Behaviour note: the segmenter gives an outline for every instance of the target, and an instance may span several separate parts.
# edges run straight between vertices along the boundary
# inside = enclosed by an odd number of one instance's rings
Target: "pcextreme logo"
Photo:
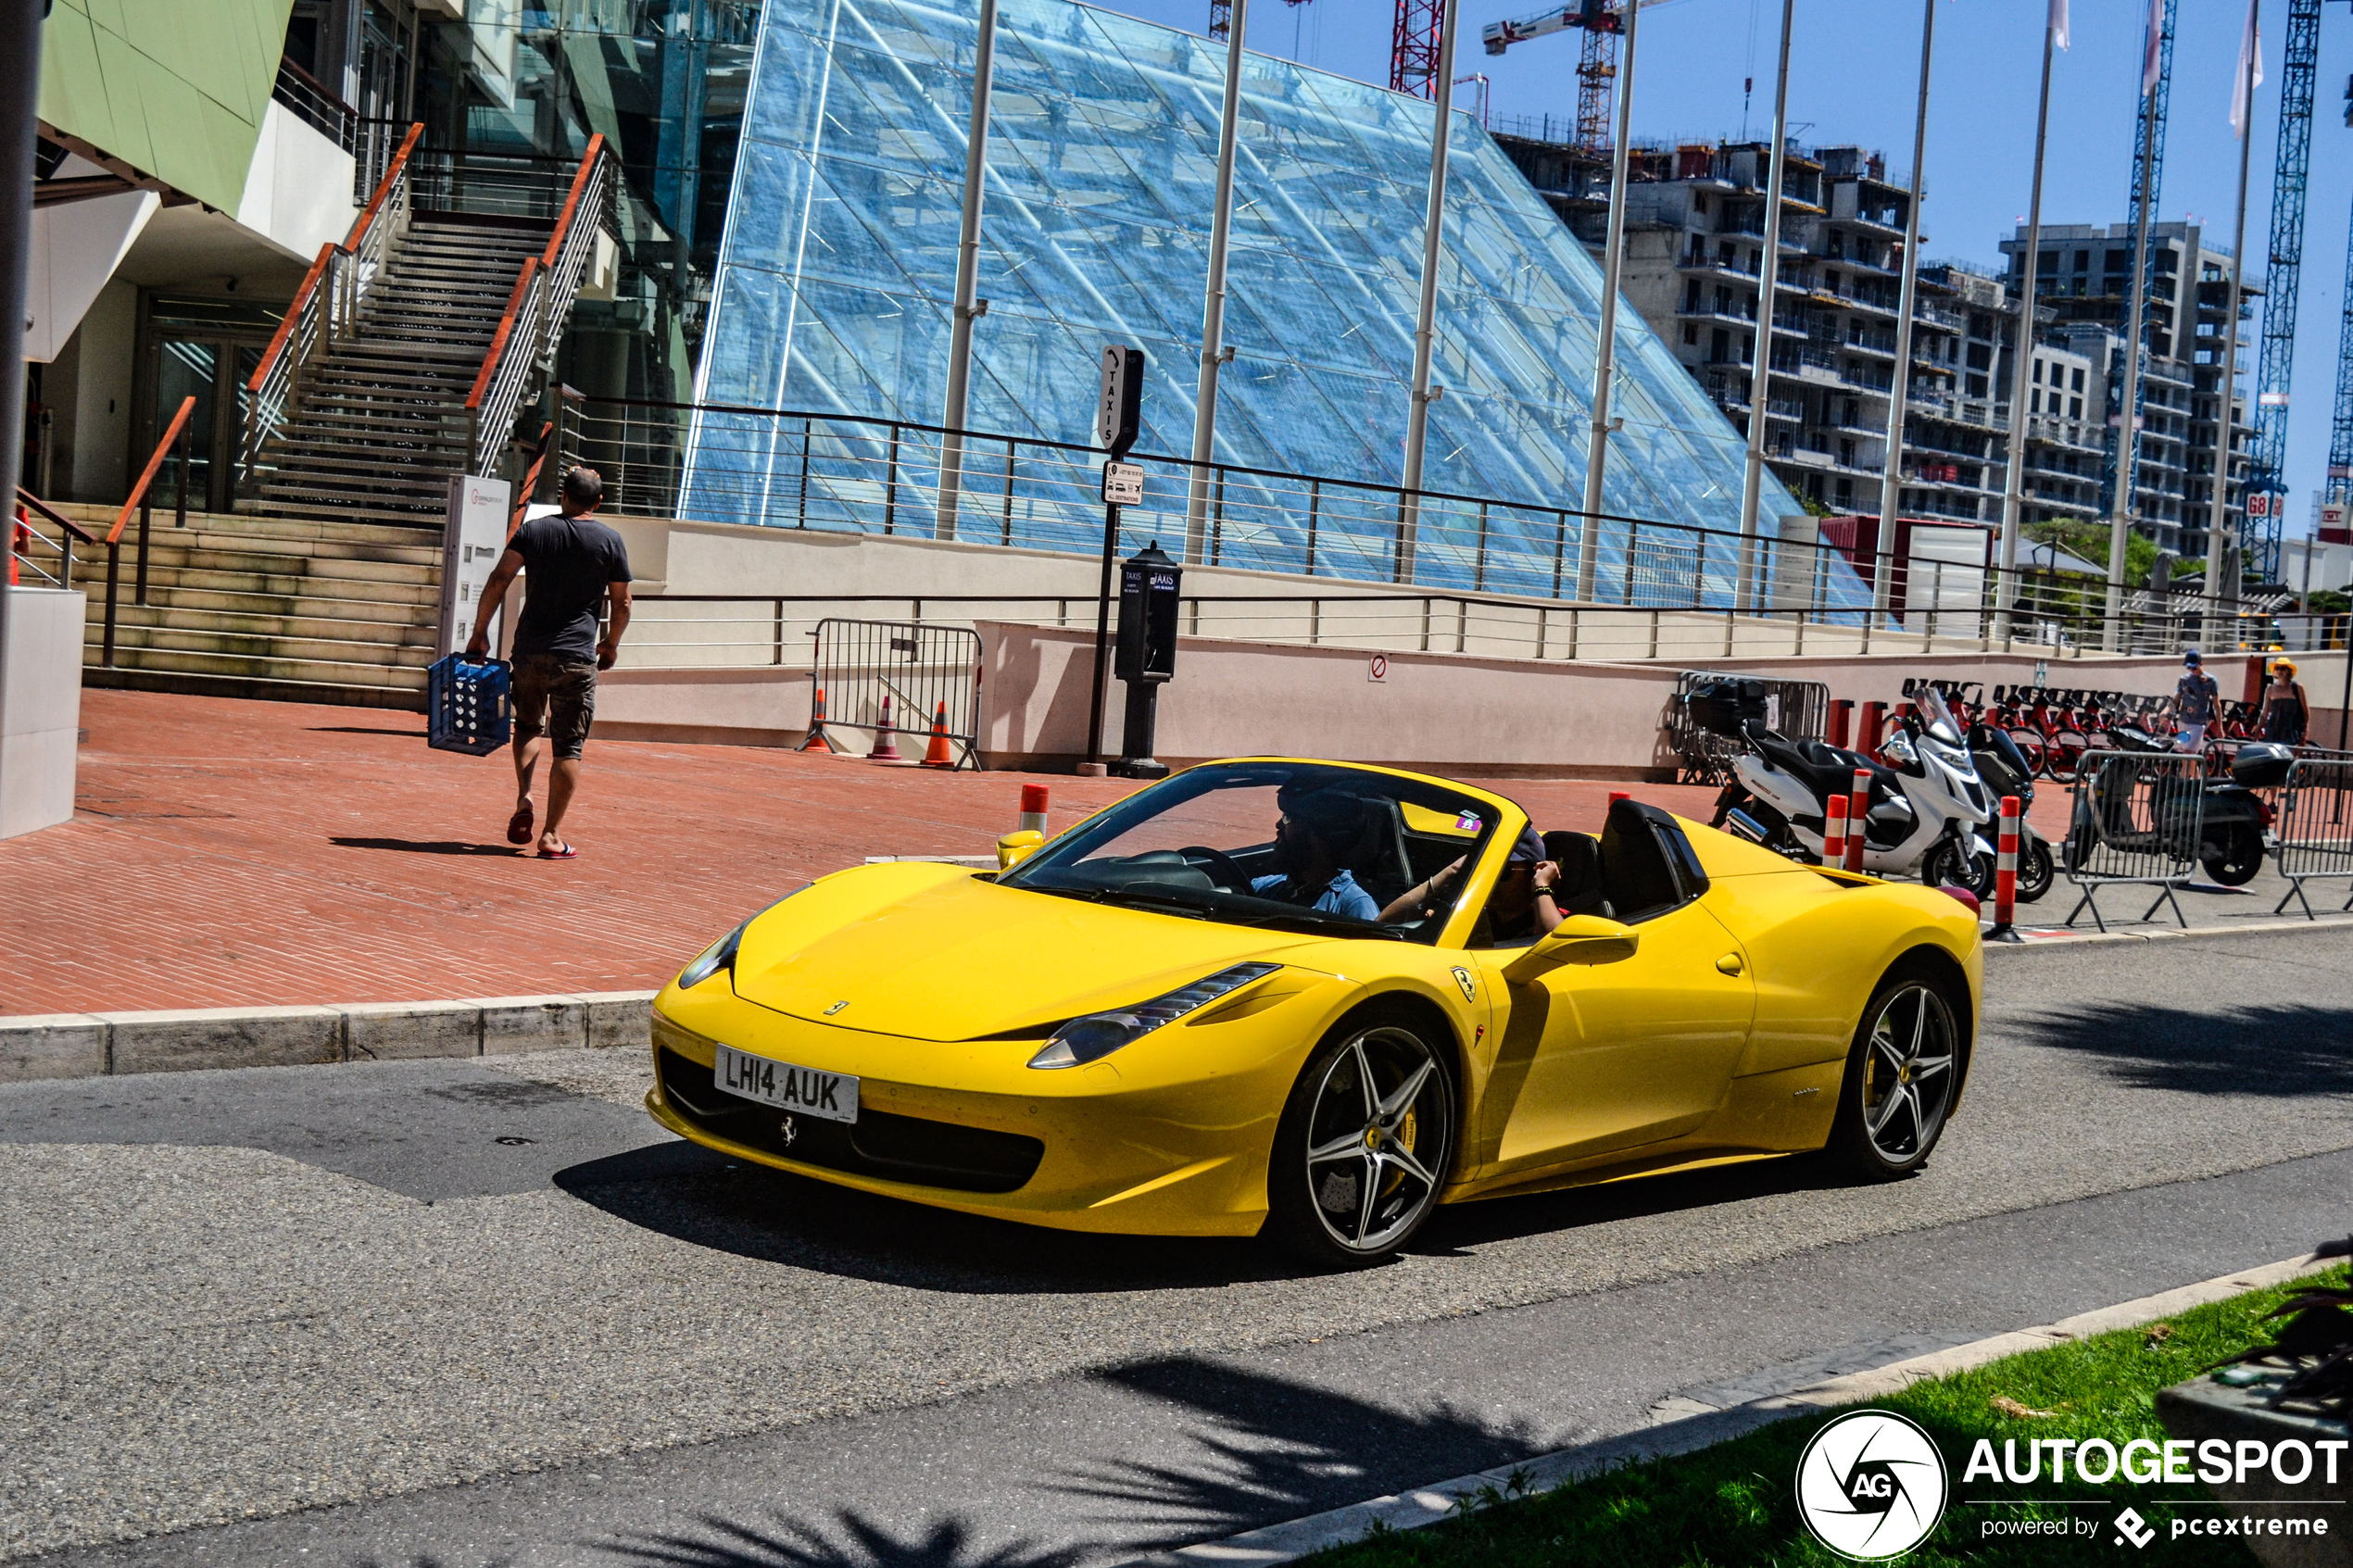
[[[1945,1510],[1950,1480],[1938,1447],[1922,1428],[1901,1415],[1879,1410],[1860,1410],[1835,1418],[1816,1434],[1801,1456],[1796,1475],[1796,1502],[1808,1530],[1831,1551],[1854,1561],[1874,1562],[1895,1557],[1919,1545],[1935,1529]]]

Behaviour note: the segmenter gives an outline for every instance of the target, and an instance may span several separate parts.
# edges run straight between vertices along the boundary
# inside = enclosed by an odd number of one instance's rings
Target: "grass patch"
[[[2159,1528],[2158,1538],[2130,1560],[2146,1565],[2252,1565],[2254,1561],[2236,1541],[2170,1537],[2171,1500],[2208,1495],[2201,1486],[2066,1483],[2070,1497],[2100,1499],[2098,1510],[2021,1503],[1994,1509],[1961,1506],[1960,1499],[2020,1499],[2050,1486],[1960,1480],[1975,1441],[2041,1438],[2166,1439],[2152,1405],[2156,1392],[2269,1336],[2257,1320],[2305,1286],[2347,1283],[2342,1266],[2299,1281],[2192,1310],[2164,1322],[2009,1358],[1869,1402],[1911,1417],[1936,1439],[1950,1472],[1953,1499],[1936,1533],[1902,1561],[1906,1564],[2039,1568],[2118,1562],[2108,1524],[2129,1504]],[[1806,1443],[1833,1412],[1800,1417],[1690,1455],[1627,1466],[1529,1498],[1491,1494],[1458,1518],[1416,1532],[1384,1531],[1306,1560],[1316,1568],[1532,1568],[1595,1562],[1639,1568],[1742,1568],[1769,1564],[1832,1568],[1844,1562],[1815,1540],[1798,1518],[1793,1489],[1798,1460]],[[2093,1517],[2099,1526],[2090,1536],[1982,1537],[1982,1520]]]

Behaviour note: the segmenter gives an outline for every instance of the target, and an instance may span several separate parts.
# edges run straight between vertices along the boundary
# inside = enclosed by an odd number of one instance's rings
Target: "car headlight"
[[[691,989],[722,971],[732,972],[740,942],[749,925],[785,900],[780,899],[749,917],[698,956],[677,976],[676,985],[680,990]],[[804,887],[786,896],[788,899]]]
[[[1103,1011],[1074,1019],[1062,1025],[1027,1064],[1031,1068],[1053,1071],[1095,1062],[1145,1035],[1276,971],[1280,966],[1267,963],[1239,964],[1133,1008]]]

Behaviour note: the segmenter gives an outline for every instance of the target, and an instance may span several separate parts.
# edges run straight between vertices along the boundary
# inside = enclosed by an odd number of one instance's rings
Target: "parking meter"
[[[1124,777],[1157,779],[1170,771],[1153,758],[1158,686],[1173,678],[1176,652],[1182,568],[1159,549],[1155,541],[1122,564],[1114,673],[1127,685],[1122,754],[1110,771]]]

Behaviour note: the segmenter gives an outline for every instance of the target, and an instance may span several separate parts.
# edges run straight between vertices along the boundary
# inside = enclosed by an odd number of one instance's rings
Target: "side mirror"
[[[1515,983],[1531,980],[1555,967],[1568,963],[1590,964],[1619,961],[1634,955],[1640,946],[1640,932],[1624,922],[1596,915],[1579,914],[1565,918],[1561,924],[1504,968],[1505,980]]]
[[[1036,830],[1023,830],[1000,836],[997,842],[997,853],[1000,872],[1010,871],[1040,848],[1045,841],[1043,834]]]

